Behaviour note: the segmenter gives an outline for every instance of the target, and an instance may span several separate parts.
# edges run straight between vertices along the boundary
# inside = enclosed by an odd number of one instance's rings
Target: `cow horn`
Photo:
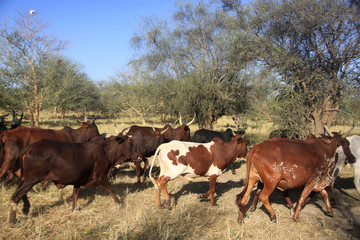
[[[160,132],[161,135],[165,133],[169,128],[169,127],[164,130]]]
[[[117,125],[115,121],[114,123],[114,129],[116,134],[118,135],[120,132],[117,127]]]
[[[182,121],[182,117],[180,112],[179,115],[179,124],[182,125],[183,124]]]
[[[194,113],[194,117],[190,122],[186,124],[188,126],[194,123],[195,122],[196,114],[197,113]]]
[[[127,135],[127,134],[129,131],[131,127],[130,127],[126,128],[126,129],[122,131],[122,135],[124,136]]]
[[[179,120],[179,118],[171,124],[172,127],[176,126],[175,125]]]
[[[329,136],[332,137],[335,135],[332,133],[331,132],[327,125],[325,123],[324,127]]]
[[[92,125],[94,123],[99,113],[99,111],[93,118],[90,122]]]
[[[354,129],[355,125],[355,121],[353,119],[353,124],[351,128],[348,132],[343,135],[343,137],[346,137],[350,135]]]

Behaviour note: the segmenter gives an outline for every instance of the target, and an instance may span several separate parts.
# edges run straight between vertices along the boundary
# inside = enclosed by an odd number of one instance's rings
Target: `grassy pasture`
[[[242,225],[237,224],[237,208],[235,204],[235,196],[242,190],[246,173],[245,166],[245,160],[238,159],[225,173],[218,178],[217,193],[216,197],[219,207],[211,207],[209,201],[200,201],[199,195],[207,191],[209,186],[207,178],[202,177],[191,183],[181,177],[169,182],[168,189],[172,198],[172,209],[158,209],[156,205],[153,184],[148,180],[141,184],[136,184],[135,169],[133,164],[124,164],[112,182],[116,193],[121,200],[121,205],[117,206],[107,192],[101,188],[81,189],[77,209],[73,214],[71,210],[71,202],[72,186],[59,190],[52,183],[45,191],[37,186],[28,194],[31,205],[29,216],[21,214],[22,202],[18,206],[18,223],[12,226],[8,224],[9,200],[15,189],[15,185],[0,185],[0,239],[7,239],[360,239],[360,196],[354,188],[353,179],[353,171],[351,166],[346,166],[340,174],[335,183],[334,196],[339,208],[334,209],[335,217],[331,218],[324,215],[325,205],[320,194],[316,195],[303,209],[300,213],[300,222],[296,223],[292,222],[290,210],[286,206],[285,200],[277,190],[270,197],[271,203],[277,214],[277,223],[271,223],[266,209],[259,203],[258,209],[254,212],[248,212]],[[251,146],[266,139],[273,126],[265,121],[257,123],[248,122],[247,137]],[[140,124],[135,120],[131,118],[111,119],[96,119],[100,133],[106,132],[111,133],[115,131],[112,123],[116,122],[119,130],[134,124]],[[76,122],[71,120],[65,122],[48,118],[41,122],[41,127],[58,129],[65,125],[69,125],[76,128]],[[235,125],[230,118],[222,118],[215,127],[218,130],[224,130],[229,126]],[[289,193],[294,202],[298,200],[301,191],[296,189]],[[334,126],[332,130],[346,132],[351,126]],[[191,129],[192,133],[197,130],[197,126],[192,124]],[[357,126],[353,134],[359,134],[360,130]],[[153,126],[163,126],[163,124],[155,122]]]

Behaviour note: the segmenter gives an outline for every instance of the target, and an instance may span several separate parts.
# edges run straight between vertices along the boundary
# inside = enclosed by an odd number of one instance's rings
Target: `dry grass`
[[[154,188],[150,181],[137,185],[133,164],[127,164],[122,167],[112,182],[116,193],[121,199],[121,205],[117,206],[107,192],[103,188],[81,189],[77,210],[72,214],[71,209],[71,201],[72,187],[69,186],[60,191],[52,184],[44,191],[37,187],[27,195],[32,205],[28,216],[21,214],[22,202],[18,206],[18,223],[14,225],[8,224],[9,200],[15,189],[15,185],[0,186],[0,233],[1,239],[356,239],[360,238],[360,196],[356,191],[352,182],[353,171],[351,167],[345,167],[335,183],[334,195],[339,207],[334,211],[335,217],[331,218],[324,215],[325,204],[321,196],[317,196],[308,203],[300,213],[300,222],[296,223],[292,222],[290,213],[281,194],[276,191],[271,195],[271,203],[277,214],[278,223],[271,223],[266,209],[260,204],[258,209],[254,212],[248,212],[243,224],[239,225],[236,220],[237,216],[237,208],[235,204],[235,197],[242,189],[246,172],[244,160],[237,160],[225,173],[218,178],[217,195],[217,202],[220,207],[211,207],[209,201],[200,201],[199,194],[206,192],[209,186],[206,178],[202,177],[191,183],[181,177],[169,182],[168,188],[172,198],[172,209],[157,209],[155,202]],[[269,131],[269,125],[262,124],[263,128],[259,129],[253,128],[250,123],[246,135],[258,139],[265,138]],[[113,121],[98,119],[97,122],[100,132],[113,132]],[[118,128],[122,129],[132,124],[132,120],[117,119]],[[290,195],[295,203],[299,197],[299,190],[293,190]],[[227,125],[219,120],[218,130],[225,129]],[[190,130],[195,131],[197,126],[192,126]],[[350,127],[345,127],[342,132],[347,131]],[[356,128],[354,133],[359,133]]]

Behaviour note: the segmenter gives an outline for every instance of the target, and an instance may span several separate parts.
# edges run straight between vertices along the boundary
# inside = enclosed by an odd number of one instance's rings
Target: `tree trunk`
[[[57,118],[57,108],[56,105],[53,109],[53,113],[54,115],[53,114],[54,118]]]
[[[39,127],[39,120],[40,108],[38,103],[36,103],[35,112],[35,127]]]
[[[34,114],[32,110],[33,109],[27,108],[29,114],[30,120],[30,126],[31,128],[35,127]]]
[[[339,108],[339,104],[335,103],[334,103],[330,100],[326,100],[328,101],[325,101],[322,108],[321,109],[314,107],[314,111],[312,112],[312,116],[314,120],[313,124],[314,134],[317,138],[318,137],[322,134],[324,134],[324,127],[326,124],[330,130],[332,123],[336,118],[338,114]]]
[[[61,112],[61,119],[64,120],[65,118],[66,110],[62,109]]]

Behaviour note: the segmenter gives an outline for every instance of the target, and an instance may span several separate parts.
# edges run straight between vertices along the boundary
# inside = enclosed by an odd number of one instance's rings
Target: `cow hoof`
[[[16,219],[16,212],[15,214],[11,212],[10,214],[9,223],[11,224],[15,224],[19,221]]]
[[[220,206],[216,203],[212,203],[214,204],[212,204],[210,205],[214,207],[218,207]]]
[[[254,212],[256,209],[257,208],[253,206],[252,205],[249,209],[250,212]]]
[[[240,226],[243,222],[244,223],[243,217],[238,217],[237,221]]]
[[[271,222],[276,223],[277,222],[276,217],[277,216],[272,216],[270,217],[271,221]]]
[[[292,220],[295,222],[299,222],[298,218],[295,218],[293,215]]]
[[[334,217],[334,213],[331,211],[329,212],[325,211],[325,215],[330,217],[333,218]]]
[[[201,199],[207,199],[209,196],[210,195],[202,194],[198,197]]]
[[[25,215],[28,215],[29,211],[29,208],[23,208],[22,211]]]

